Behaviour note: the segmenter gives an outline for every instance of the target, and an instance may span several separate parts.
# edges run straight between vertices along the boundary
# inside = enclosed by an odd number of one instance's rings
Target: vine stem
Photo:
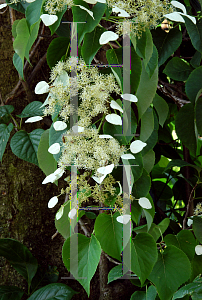
[[[187,206],[185,215],[183,221],[183,230],[186,229],[186,223],[187,217],[189,213],[189,211],[190,205],[193,200],[192,196],[198,184],[198,183],[197,181],[191,192],[189,197]]]

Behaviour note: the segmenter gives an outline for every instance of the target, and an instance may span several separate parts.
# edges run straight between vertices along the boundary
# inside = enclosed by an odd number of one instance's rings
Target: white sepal
[[[110,104],[110,107],[114,109],[118,110],[123,113],[123,110],[113,99]]]
[[[166,14],[164,16],[165,18],[175,22],[180,22],[185,23],[185,22],[181,15],[179,14],[181,13],[176,12],[172,12],[174,13]]]
[[[53,144],[48,148],[48,152],[52,154],[58,154],[60,151],[60,144],[59,143],[55,143]]]
[[[121,215],[123,216],[119,216],[116,218],[117,222],[121,223],[125,225],[130,221],[131,217],[130,215]]]
[[[137,102],[138,100],[136,96],[132,94],[126,94],[128,93],[121,95],[121,97],[125,100],[127,100],[131,102]]]
[[[196,23],[196,18],[187,14],[182,13],[178,13],[182,16],[185,16],[191,20],[195,25]]]
[[[177,1],[171,1],[171,3],[174,7],[178,8],[183,11],[184,14],[187,14],[185,6],[181,3]]]
[[[147,144],[139,140],[135,140],[137,141],[133,141],[130,146],[130,149],[132,153],[137,153],[141,151]]]
[[[58,211],[56,215],[56,220],[59,220],[63,215],[64,210],[64,206],[62,205]]]
[[[109,139],[113,138],[111,135],[103,134],[98,136],[100,137],[98,138],[111,138]]]
[[[51,198],[48,203],[48,208],[53,208],[58,202],[58,198],[59,197],[55,196]]]
[[[114,41],[118,39],[119,38],[118,34],[117,34],[112,31],[107,31],[103,33],[102,33],[100,37],[99,42],[101,45],[106,44],[110,41]]]
[[[72,129],[74,133],[84,132],[82,131],[84,131],[84,127],[76,125],[75,125],[71,127],[73,128]]]
[[[41,116],[33,116],[35,117],[31,117],[26,120],[25,123],[31,123],[39,121],[43,119]]]
[[[31,3],[37,1],[35,0],[26,0],[27,3]]]
[[[43,22],[45,26],[50,26],[54,24],[58,19],[58,16],[56,15],[42,14],[40,17]]]
[[[2,9],[6,7],[7,7],[7,3],[2,3],[4,4],[0,4],[0,9]]]
[[[120,196],[121,195],[123,191],[122,192],[122,187],[119,181],[116,182],[119,184],[120,190],[119,194],[116,196]]]
[[[188,219],[187,221],[187,225],[190,226],[193,224],[193,220],[192,219]]]
[[[90,16],[94,19],[93,12],[89,10],[85,7],[80,5],[76,5],[74,6],[78,6],[83,10],[87,11]]]
[[[61,121],[58,121],[54,122],[53,126],[56,131],[60,131],[66,129],[67,128],[67,124],[65,122]]]
[[[98,2],[95,0],[82,0],[89,4],[96,4]]]
[[[49,87],[48,83],[44,81],[41,81],[36,85],[35,90],[35,94],[43,94],[48,92],[49,91]]]
[[[52,183],[60,178],[64,173],[65,172],[64,169],[60,168],[58,168],[55,172],[50,174],[43,180],[42,184],[51,183]]]
[[[77,214],[77,210],[74,208],[70,210],[68,214],[68,217],[71,219],[73,219],[76,214]]]
[[[202,245],[197,245],[195,248],[195,253],[198,255],[202,255]]]
[[[102,3],[106,3],[106,0],[97,0],[97,2]]]
[[[121,9],[116,6],[113,6],[112,11],[112,12],[117,13],[118,13],[118,16],[123,17],[130,17],[130,16],[125,10]]]
[[[148,198],[144,197],[141,197],[138,201],[139,205],[143,208],[146,209],[151,209],[152,207],[152,206]]]
[[[122,157],[120,158],[125,159],[135,159],[135,157],[131,154],[124,154],[120,156]]]
[[[101,184],[104,179],[105,179],[106,175],[104,175],[100,177],[92,176],[92,178],[99,184]]]
[[[110,114],[106,116],[105,119],[110,123],[116,125],[122,125],[122,120],[120,116],[115,114]]]
[[[105,175],[109,174],[113,171],[114,167],[114,164],[110,164],[110,165],[103,167],[98,168],[97,171],[102,174]]]

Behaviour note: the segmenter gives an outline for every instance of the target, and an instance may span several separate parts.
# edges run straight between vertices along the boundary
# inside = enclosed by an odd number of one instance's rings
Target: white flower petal
[[[105,119],[110,123],[116,125],[122,125],[122,120],[120,116],[115,114],[110,114],[106,116]]]
[[[76,125],[72,126],[72,129],[74,133],[83,132],[84,131],[84,127]]]
[[[138,201],[140,206],[145,209],[151,209],[152,207],[152,206],[148,198],[144,197],[141,197]]]
[[[65,122],[61,121],[58,121],[54,122],[53,126],[56,131],[60,131],[66,129],[67,128],[67,124]]]
[[[89,10],[85,7],[80,5],[76,5],[74,6],[78,6],[83,10],[87,11],[90,16],[94,19],[93,12]]]
[[[122,193],[122,187],[119,181],[117,181],[118,185],[119,183],[120,191],[118,195],[119,197]]]
[[[56,179],[56,175],[55,177],[54,173],[49,174],[43,181],[42,184],[45,184],[51,182],[49,183],[53,183]]]
[[[51,198],[48,203],[48,208],[53,208],[58,202],[58,198],[59,197],[55,196]]]
[[[31,117],[26,120],[25,123],[31,123],[39,121],[43,119],[41,116],[33,116],[35,117]]]
[[[114,138],[110,135],[104,134],[100,135],[99,134],[99,138]]]
[[[97,171],[102,174],[106,175],[111,173],[113,171],[114,165],[115,164],[110,164],[110,165],[103,167],[98,168]]]
[[[202,245],[197,245],[195,248],[195,253],[198,255],[202,255]]]
[[[42,14],[40,17],[43,22],[45,26],[50,26],[55,23],[58,19],[57,15]]]
[[[126,94],[128,93],[121,95],[121,97],[125,100],[127,100],[131,102],[137,102],[138,100],[136,96],[132,94]]]
[[[185,16],[191,20],[195,25],[196,23],[196,18],[192,16],[182,13],[179,13],[180,15]]]
[[[117,222],[121,223],[125,225],[126,224],[130,221],[131,217],[130,215],[121,215],[123,216],[119,216],[116,218]]]
[[[74,208],[70,210],[68,214],[68,217],[71,219],[73,219],[76,214],[77,214],[77,210]]]
[[[135,157],[131,154],[124,154],[120,156],[122,157],[120,158],[127,159],[135,159]]]
[[[62,205],[58,211],[56,215],[56,219],[58,220],[62,217],[64,210],[64,206]]]
[[[110,104],[110,107],[114,109],[118,110],[123,113],[123,110],[113,99]]]
[[[192,219],[188,219],[187,221],[187,225],[190,226],[193,224],[193,220]]]
[[[102,3],[106,3],[106,0],[97,0],[97,2]]]
[[[92,176],[92,178],[99,184],[101,184],[104,179],[105,179],[106,175],[104,175],[100,177]]]
[[[61,168],[59,168],[53,173],[56,179],[56,180],[60,178],[61,176],[62,178],[63,173],[64,175],[65,170]]]
[[[26,0],[27,3],[31,3],[37,0]]]
[[[135,140],[137,141],[133,141],[130,146],[130,149],[132,153],[137,153],[141,151],[147,144],[139,140]]]
[[[172,12],[174,13],[166,14],[164,16],[165,18],[175,22],[180,22],[185,23],[185,22],[181,15],[177,12]]]
[[[98,2],[95,0],[82,0],[89,4],[96,4]]]
[[[7,3],[2,3],[4,4],[0,4],[0,9],[2,9],[6,7],[7,5]]]
[[[112,12],[119,13],[118,16],[123,17],[130,17],[130,16],[125,10],[121,9],[116,6],[113,6],[112,11]]]
[[[49,91],[49,87],[48,83],[44,81],[41,81],[36,85],[35,90],[35,94],[43,94],[48,92]]]
[[[174,7],[178,8],[183,11],[184,14],[187,14],[185,6],[181,3],[177,1],[171,1],[171,3]]]
[[[53,144],[49,147],[48,152],[52,154],[58,154],[60,151],[60,144],[59,143],[55,143]]]
[[[114,41],[118,39],[119,38],[118,34],[117,34],[112,31],[107,31],[103,33],[102,33],[100,37],[99,42],[101,45],[106,44],[110,41]]]

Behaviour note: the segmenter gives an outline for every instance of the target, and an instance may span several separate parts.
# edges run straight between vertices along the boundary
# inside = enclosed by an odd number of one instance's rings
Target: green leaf
[[[30,62],[29,59],[29,52],[38,35],[39,28],[41,20],[40,18],[39,20],[30,27],[30,35],[28,40],[27,43],[25,54],[26,60],[27,58],[28,62]]]
[[[9,6],[15,10],[16,10],[24,14],[25,14],[25,11],[29,5],[29,3],[27,2],[21,2],[9,4],[13,1],[6,0],[6,2]]]
[[[134,35],[132,31],[131,34],[131,40],[136,51],[139,57],[143,58],[144,60],[145,58],[145,54],[147,39],[147,32],[149,31],[143,31],[141,37],[139,38]]]
[[[192,267],[192,274],[190,280],[191,281],[195,278],[200,274],[202,274],[202,256],[196,255],[196,253],[191,263]]]
[[[191,266],[189,260],[186,255],[183,251],[174,246],[169,246],[163,251],[159,252],[158,259],[154,266],[152,271],[148,278],[156,287],[161,300],[170,300],[174,293],[179,287],[181,285],[188,280],[191,274]]]
[[[44,1],[42,0],[35,0],[34,2],[30,3],[30,4],[27,8],[25,13],[26,19],[29,25],[29,27],[34,24],[38,21],[39,21],[42,7],[42,5]]]
[[[91,64],[92,61],[95,55],[102,46],[99,42],[99,39],[102,33],[105,32],[104,28],[101,28],[97,26],[91,33],[87,33],[85,34],[83,44],[81,50],[82,56],[86,64]]]
[[[194,24],[188,17],[184,16],[183,16],[187,30],[191,40],[192,44],[197,51],[202,52],[202,23],[200,19],[197,23],[198,24]]]
[[[20,158],[24,160],[35,164],[38,166],[37,153],[40,140],[41,136],[44,131],[43,129],[37,129],[28,134],[27,132],[22,130],[15,133],[15,134],[12,138],[10,143],[11,149],[14,154]]]
[[[49,284],[38,290],[33,293],[28,299],[29,300],[58,300],[68,300],[72,298],[75,294],[78,294],[78,292],[76,292],[70,287],[65,284],[61,283],[51,283],[53,284]]]
[[[159,119],[159,124],[163,127],[164,124],[167,118],[169,111],[169,107],[166,101],[156,93],[153,100],[153,104],[155,109],[156,109]]]
[[[21,289],[15,286],[5,286],[1,285],[0,288],[0,299],[3,300],[20,300],[22,297],[24,293]]]
[[[62,11],[57,12],[56,14],[58,17],[58,19],[53,25],[49,26],[49,27],[51,31],[51,34],[52,36],[59,27],[61,23],[62,18],[67,9],[65,5],[65,9]],[[45,13],[47,13],[46,11]]]
[[[195,108],[195,116],[197,129],[200,135],[202,136],[202,117],[201,119],[202,111],[202,98],[199,98],[196,103]]]
[[[186,81],[193,69],[190,67],[189,63],[184,60],[177,57],[173,57],[167,64],[163,72],[164,73],[169,77],[175,80],[180,81]]]
[[[151,179],[149,175],[146,171],[147,170],[143,169],[143,172],[141,176],[138,180],[134,182],[132,192],[135,198],[145,197],[149,192],[151,185]]]
[[[14,53],[13,58],[13,63],[15,67],[19,74],[22,78],[24,80],[23,65],[23,63],[21,59],[17,53]]]
[[[193,230],[196,237],[201,244],[202,242],[202,218],[197,216],[194,216],[193,219]]]
[[[143,162],[141,153],[136,153],[135,155],[135,159],[132,159],[128,160],[122,159],[123,163],[127,165],[128,163],[131,167],[132,178],[131,180],[132,182],[136,182],[141,176],[143,172]]]
[[[138,203],[138,201],[133,201],[131,204],[131,219],[137,224],[138,224],[139,218],[142,212],[142,208]]]
[[[41,169],[45,174],[47,176],[52,173],[57,169],[57,163],[52,154],[48,152],[49,144],[49,129],[42,133],[38,148],[37,156],[38,162],[38,164]]]
[[[195,68],[199,67],[200,65],[201,60],[202,56],[202,54],[199,52],[197,50],[190,61],[190,64]]]
[[[195,100],[199,91],[202,87],[202,66],[201,66],[192,71],[192,72],[188,78],[185,84],[185,90],[188,97],[194,106]]]
[[[36,273],[38,266],[37,260],[33,256],[26,246],[25,246],[19,242],[13,239],[7,238],[2,238],[4,239],[0,239],[0,256],[1,256],[5,257],[16,270],[25,278],[28,283],[29,287],[32,279]]]
[[[157,241],[163,234],[168,227],[170,223],[170,219],[168,218],[163,219],[158,225],[157,225],[153,223],[152,224],[152,225],[149,231],[147,232],[152,235],[155,241]]]
[[[66,54],[70,41],[69,37],[58,37],[54,39],[53,39],[48,48],[47,53],[47,62],[50,68],[52,68],[61,60],[62,56],[63,56]],[[68,52],[69,54],[69,49]]]
[[[122,128],[123,127],[119,126],[106,122],[104,123],[103,130],[104,134],[109,134],[113,136],[121,145],[127,145],[133,138],[136,132],[137,126],[137,122],[135,114],[131,108],[131,135],[124,135],[122,132]]]
[[[101,253],[101,248],[99,243],[95,236],[93,235],[89,238],[81,234],[75,234],[68,238],[64,243],[62,251],[62,255],[63,261],[68,271],[70,271],[75,278],[83,286],[89,297],[90,291],[90,282],[95,272],[99,262]],[[71,250],[74,243],[78,243],[78,256],[76,255],[76,259],[71,261],[71,270],[70,267],[70,238],[71,240]],[[77,278],[75,274],[78,274],[78,278]]]
[[[147,69],[147,65],[148,65],[150,61],[150,67],[148,67],[148,73],[151,78],[150,69],[151,66],[153,70],[157,67],[156,66],[154,67],[151,62],[152,61],[155,63],[157,63],[158,59],[158,52],[154,53],[155,51],[154,47],[151,33],[149,29],[147,27],[146,30],[146,42],[145,53],[145,57],[143,61],[144,63],[145,68]],[[155,54],[157,54],[156,59],[154,59]],[[152,59],[152,57],[153,53],[154,55]]]
[[[85,214],[87,217],[87,218],[92,219],[96,219],[97,215],[95,213],[86,211]]]
[[[196,241],[191,231],[186,230],[182,230],[175,236],[171,234],[166,235],[164,239],[164,240],[167,245],[171,245],[175,246],[180,249],[186,254],[191,262],[195,254],[195,251]]]
[[[153,149],[156,144],[158,140],[158,135],[159,123],[158,118],[155,112],[156,111],[153,111],[154,119],[154,129],[152,133],[146,142],[147,145],[144,147],[142,151],[141,152],[143,157],[146,153],[152,149]]]
[[[141,64],[141,60],[138,56],[133,48],[131,48],[131,71],[130,78],[131,94],[136,93],[140,81],[141,71],[142,69]],[[117,49],[111,49],[106,52],[106,56],[109,64],[112,65],[123,65],[123,48],[121,47]],[[123,84],[122,69],[124,68],[120,67],[111,67],[118,76],[121,82],[121,84]]]
[[[184,296],[189,295],[194,300],[200,300],[202,296],[202,281],[200,278],[200,280],[188,284],[179,289],[174,295],[173,298],[173,300],[178,299],[180,298],[181,300]]]
[[[131,300],[155,300],[157,295],[157,293],[156,289],[152,284],[146,291],[146,292],[141,291],[137,291],[134,293],[132,295],[130,299]]]
[[[158,68],[157,66],[152,76],[150,77],[146,71],[144,65],[143,61],[142,63],[142,71],[139,84],[136,95],[138,99],[137,105],[138,109],[138,113],[139,119],[141,118],[146,111],[147,109],[150,105],[151,104],[156,92],[156,90],[158,79]]]
[[[140,136],[140,140],[144,142],[150,137],[154,129],[154,121],[153,110],[150,106],[143,115],[141,119],[141,127]]]
[[[13,47],[15,51],[24,63],[24,58],[26,54],[26,50],[28,41],[30,36],[29,29],[27,24],[27,20],[25,19],[21,19],[18,23],[16,27],[16,31],[17,35],[13,43]]]
[[[133,243],[128,243],[127,247],[131,246],[131,261],[129,261],[130,257],[127,257],[125,262],[128,267],[131,265],[131,270],[140,278],[141,284],[142,286],[148,277],[152,270],[157,260],[158,256],[156,244],[152,236],[147,233],[139,233],[132,242]]]
[[[122,235],[123,224],[119,223],[116,219],[120,214],[117,212],[113,215],[108,215],[104,213],[100,214],[96,219],[94,227],[96,237],[100,243],[102,248],[104,252],[120,261],[120,255],[122,251],[123,246],[122,245]],[[127,238],[129,241],[130,235],[130,221],[128,224],[124,225],[124,228],[128,229],[128,233]]]
[[[151,78],[151,77],[153,74],[158,64],[158,52],[154,44],[153,45],[153,52],[151,57],[147,65],[146,66],[146,71],[148,74],[150,78]]]
[[[78,40],[78,46],[79,46],[84,37],[85,34],[93,31],[95,27],[100,23],[101,18],[104,14],[106,8],[106,4],[101,3],[97,2],[91,10],[93,13],[94,19],[89,15],[87,11],[81,9],[80,7],[79,7],[75,5],[80,5],[85,7],[85,8],[89,9],[89,8],[88,4],[81,0],[75,0],[74,2],[75,6],[72,7],[73,19],[74,22],[85,22],[77,24]]]
[[[164,172],[165,172],[169,169],[173,167],[177,167],[176,166],[181,168],[182,167],[187,166],[195,168],[197,171],[198,169],[199,168],[195,165],[189,163],[183,160],[177,159],[173,159],[171,162],[170,160],[167,166],[164,170]]]
[[[109,273],[108,274],[108,285],[111,282],[116,280],[120,278],[125,274],[123,274],[123,270],[126,270],[127,269],[122,267],[122,263],[120,263],[120,264],[111,269]]]
[[[10,114],[14,111],[14,107],[11,105],[3,105],[5,106],[0,106],[0,124],[3,123],[3,124],[7,124],[9,122],[10,118]]]
[[[26,118],[36,116],[43,116],[43,113],[44,107],[41,107],[43,103],[39,101],[34,101],[30,103],[24,108],[24,109],[21,114],[17,115],[18,117],[22,118]]]
[[[180,30],[177,27],[170,30],[169,33],[164,32],[161,28],[158,27],[157,29],[153,30],[152,31],[153,41],[158,51],[159,57],[158,65],[160,66],[177,50],[180,45],[182,41],[182,34]]]
[[[5,124],[0,124],[0,146],[1,144],[0,149],[0,160],[2,163],[2,158],[5,150],[6,148],[7,143],[9,139],[11,131],[13,130],[13,125],[11,122],[8,126]]]
[[[154,166],[155,162],[155,153],[152,149],[148,151],[143,157],[143,165],[144,169],[148,172],[146,173],[150,173],[152,170]]]
[[[195,118],[194,113],[194,106],[190,103],[185,105],[179,110],[179,111],[176,118],[176,122],[175,127],[177,135],[181,141],[191,152],[194,156],[196,155],[196,151],[197,145],[195,129],[194,118]]]

